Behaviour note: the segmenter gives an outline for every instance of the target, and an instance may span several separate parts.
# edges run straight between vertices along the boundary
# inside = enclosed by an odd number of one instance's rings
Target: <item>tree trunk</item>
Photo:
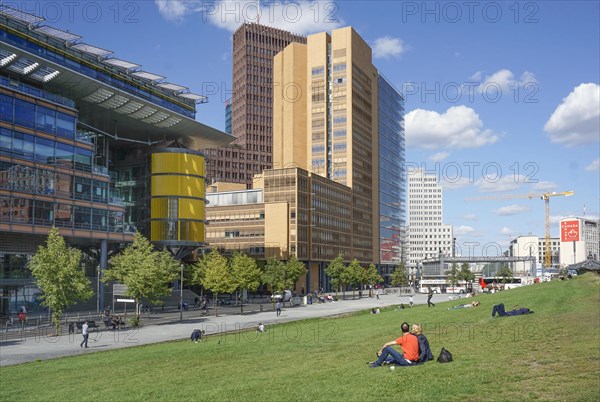
[[[218,301],[216,294],[214,297],[215,316],[216,317],[218,317],[218,312],[217,299]]]

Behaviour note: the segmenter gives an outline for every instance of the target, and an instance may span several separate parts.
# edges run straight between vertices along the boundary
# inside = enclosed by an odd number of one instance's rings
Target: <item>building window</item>
[[[324,74],[324,67],[322,66],[318,66],[320,67],[313,67],[312,70],[312,76],[319,76]]]

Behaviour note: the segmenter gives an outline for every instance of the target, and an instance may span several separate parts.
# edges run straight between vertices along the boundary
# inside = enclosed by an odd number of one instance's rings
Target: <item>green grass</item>
[[[568,281],[556,281],[478,297],[481,307],[448,311],[446,307],[463,302],[438,303],[434,309],[421,306],[401,311],[385,308],[379,316],[364,312],[326,319],[315,319],[269,327],[266,333],[259,335],[252,331],[209,337],[207,342],[200,344],[182,341],[122,349],[0,368],[1,399],[6,401],[29,400],[49,401],[112,400],[124,401],[137,400],[241,400],[256,401],[305,400],[309,401],[370,400],[598,400],[600,372],[600,277],[590,274]],[[422,323],[435,355],[444,346],[454,354],[455,360],[447,365],[433,362],[391,371],[387,368],[368,369],[365,364],[384,343],[397,337],[401,321]],[[516,304],[534,310],[535,314],[491,319],[491,306],[500,302],[509,308]]]

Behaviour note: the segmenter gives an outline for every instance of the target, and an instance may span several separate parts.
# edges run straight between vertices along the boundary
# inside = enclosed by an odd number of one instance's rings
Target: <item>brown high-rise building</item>
[[[246,184],[250,189],[253,175],[273,167],[278,168],[283,166],[273,166],[272,154],[273,122],[272,108],[273,104],[273,57],[292,42],[306,43],[306,38],[286,31],[253,23],[245,23],[233,33],[232,70],[232,81],[233,95],[231,101],[231,121],[232,133],[236,140],[228,146],[208,150],[207,175],[207,182],[221,181]]]

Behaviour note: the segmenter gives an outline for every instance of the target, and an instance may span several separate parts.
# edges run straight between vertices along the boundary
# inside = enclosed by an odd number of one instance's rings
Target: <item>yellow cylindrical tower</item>
[[[183,148],[157,148],[151,152],[151,214],[150,237],[152,242],[165,245],[178,247],[183,246],[200,246],[204,244],[205,236],[205,186],[204,177],[205,161],[203,153]]]

